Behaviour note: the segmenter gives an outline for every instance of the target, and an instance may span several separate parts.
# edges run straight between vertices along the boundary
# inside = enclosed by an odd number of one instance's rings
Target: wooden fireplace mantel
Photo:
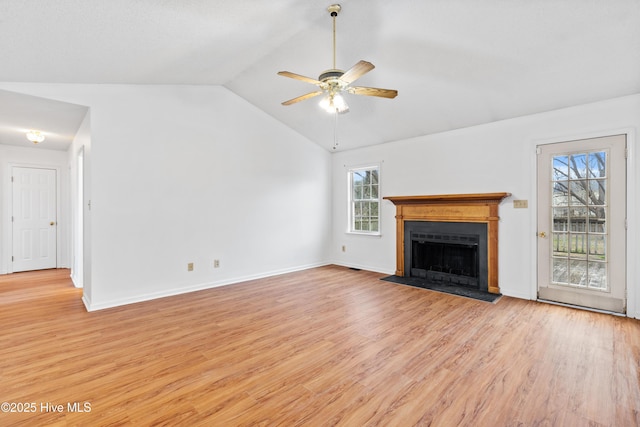
[[[488,234],[487,238],[488,278],[488,290],[492,293],[500,293],[498,282],[498,207],[501,201],[511,193],[502,193],[484,193],[406,196],[382,197],[396,205],[396,238],[397,246],[396,255],[397,261],[396,276],[405,276],[404,265],[404,239],[405,221],[466,222],[486,223]]]

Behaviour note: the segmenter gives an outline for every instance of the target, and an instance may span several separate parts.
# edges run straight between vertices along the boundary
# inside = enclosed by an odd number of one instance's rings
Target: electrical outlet
[[[215,268],[219,268],[220,266],[220,261],[216,259],[213,262],[214,269]]]
[[[513,207],[516,208],[528,208],[528,200],[514,200],[513,203]]]
[[[187,271],[193,271],[194,269],[194,264],[192,263],[188,263],[187,266]]]

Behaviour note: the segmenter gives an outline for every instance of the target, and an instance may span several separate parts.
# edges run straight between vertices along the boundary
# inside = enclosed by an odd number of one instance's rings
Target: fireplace
[[[404,228],[405,276],[421,278],[430,283],[461,286],[484,291],[488,291],[487,268],[487,224],[479,223],[416,221],[405,221]]]
[[[465,194],[383,197],[396,205],[396,276],[405,277],[419,277],[443,283],[449,283],[499,294],[498,275],[498,205],[510,193],[479,193],[477,194]]]

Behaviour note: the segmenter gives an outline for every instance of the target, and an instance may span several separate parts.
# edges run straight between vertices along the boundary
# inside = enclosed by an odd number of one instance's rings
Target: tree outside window
[[[609,288],[606,282],[607,256],[607,213],[608,209],[607,198],[607,152],[602,151],[578,153],[554,156],[552,160],[552,204],[551,209],[553,224],[552,246],[553,276],[553,283],[605,290]]]

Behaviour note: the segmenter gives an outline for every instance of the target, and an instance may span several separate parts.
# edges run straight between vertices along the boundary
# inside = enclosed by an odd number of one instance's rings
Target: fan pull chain
[[[334,114],[334,139],[333,150],[337,150],[338,143],[337,136],[337,128],[338,114],[338,110],[337,108]]]

